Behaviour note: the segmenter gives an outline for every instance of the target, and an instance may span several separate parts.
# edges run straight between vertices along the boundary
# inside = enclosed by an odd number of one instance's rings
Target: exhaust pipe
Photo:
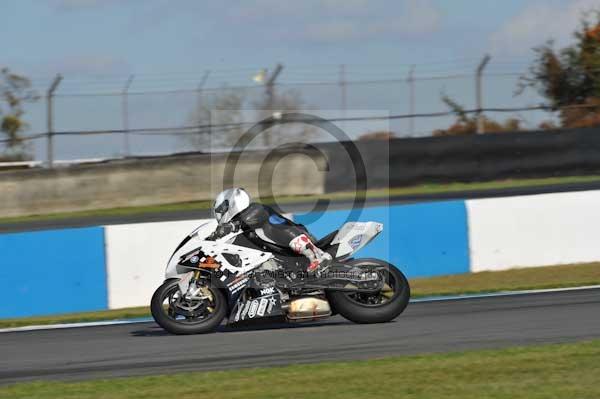
[[[290,302],[287,312],[287,320],[295,322],[312,321],[331,316],[331,309],[329,303],[325,300],[312,297],[305,297],[303,298],[295,299]]]

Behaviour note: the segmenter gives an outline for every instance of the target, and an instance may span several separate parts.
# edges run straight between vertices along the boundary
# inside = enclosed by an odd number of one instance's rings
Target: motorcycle
[[[315,321],[338,314],[355,323],[378,323],[387,322],[399,316],[407,307],[410,296],[410,286],[404,274],[394,266],[380,259],[353,259],[352,255],[371,241],[382,231],[384,225],[374,222],[350,222],[314,243],[333,256],[333,261],[317,274],[306,272],[309,260],[294,253],[288,248],[281,247],[260,238],[256,232],[234,232],[213,241],[205,239],[216,229],[215,220],[203,224],[186,236],[176,248],[168,261],[163,284],[155,291],[151,300],[151,312],[155,321],[168,332],[175,334],[196,334],[216,331],[226,317],[229,325],[258,319],[277,318],[292,322]]]

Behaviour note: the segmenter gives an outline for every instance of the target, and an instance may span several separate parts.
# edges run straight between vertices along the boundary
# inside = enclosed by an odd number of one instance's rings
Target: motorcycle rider
[[[307,271],[311,273],[318,273],[325,270],[333,257],[316,246],[303,227],[286,218],[269,206],[251,202],[249,194],[243,188],[232,188],[222,192],[217,196],[213,206],[213,212],[218,224],[216,231],[208,238],[213,240],[239,230],[252,231],[262,240],[281,246],[289,246],[295,253],[305,256],[310,262]]]

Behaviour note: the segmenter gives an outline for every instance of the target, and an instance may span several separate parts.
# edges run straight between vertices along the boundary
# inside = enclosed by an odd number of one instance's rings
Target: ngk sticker
[[[263,296],[274,293],[275,289],[274,287],[269,287],[260,290],[260,295]]]

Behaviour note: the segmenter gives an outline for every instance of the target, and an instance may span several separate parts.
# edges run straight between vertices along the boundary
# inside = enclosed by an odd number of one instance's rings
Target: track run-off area
[[[264,323],[238,327],[222,326],[217,333],[191,336],[174,336],[165,332],[153,322],[27,331],[4,332],[0,334],[0,384],[46,379],[74,380],[106,377],[163,374],[176,372],[284,365],[298,363],[372,358],[408,354],[457,351],[548,343],[570,342],[600,337],[600,287],[524,294],[412,302],[404,313],[393,322],[373,325],[356,325],[338,316],[310,324]]]

